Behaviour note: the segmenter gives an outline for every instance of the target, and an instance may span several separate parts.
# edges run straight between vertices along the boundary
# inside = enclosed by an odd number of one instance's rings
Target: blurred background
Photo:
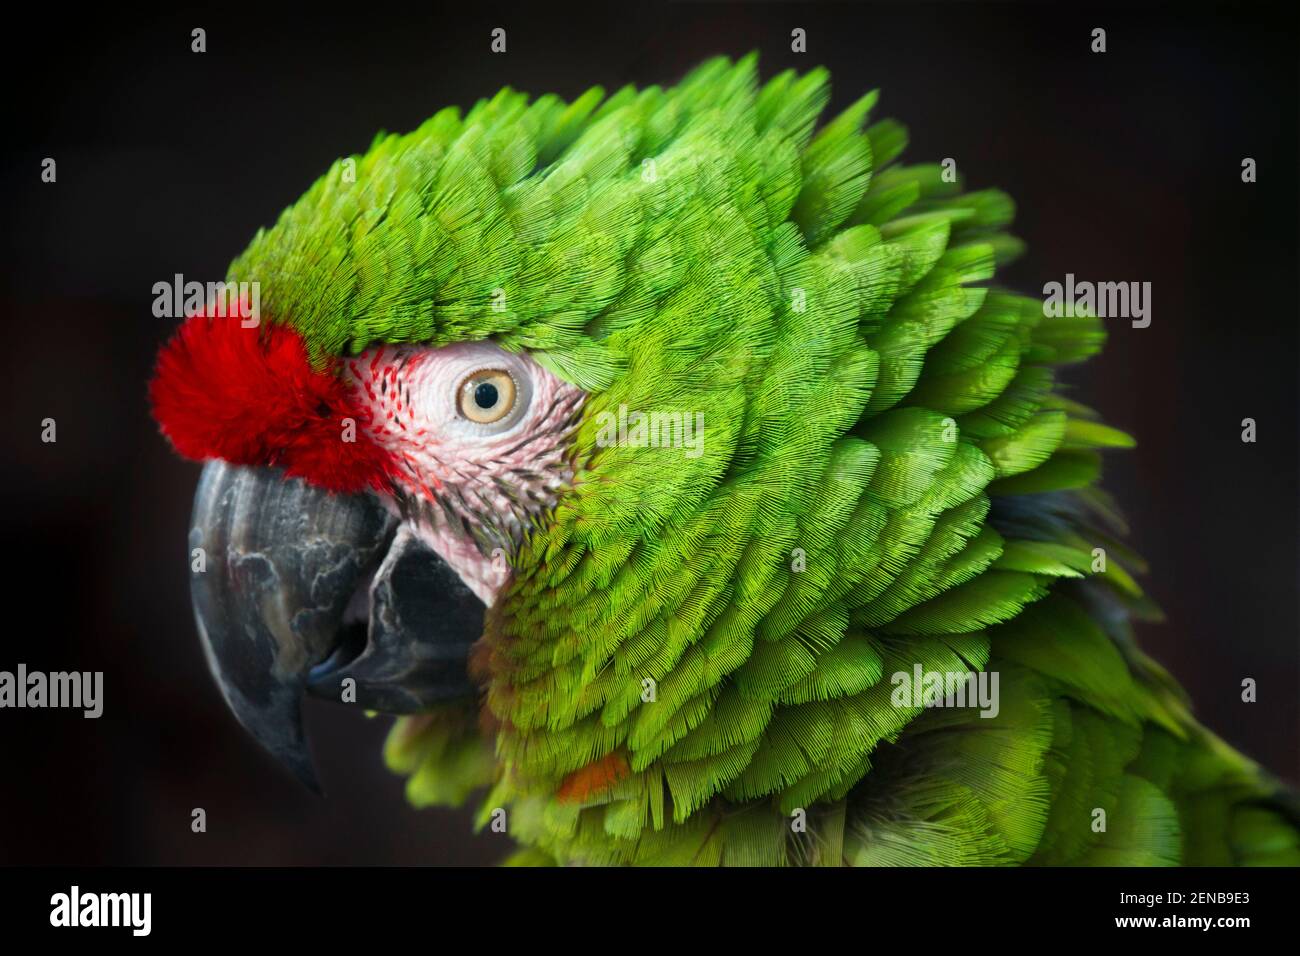
[[[566,10],[552,3],[517,9],[478,4],[388,15],[365,5],[293,15],[235,9],[67,15],[51,4],[31,11],[25,34],[9,34],[4,72],[3,445],[0,519],[9,614],[0,669],[105,671],[105,716],[94,722],[68,711],[0,711],[0,863],[235,864],[488,863],[508,852],[505,836],[471,834],[468,813],[410,810],[379,754],[388,723],[315,701],[307,718],[328,799],[313,798],[263,756],[226,711],[202,660],[188,602],[186,532],[198,466],[174,457],[147,416],[146,386],[155,352],[175,323],[152,317],[153,284],[179,274],[204,281],[223,277],[229,261],[339,156],[365,150],[378,130],[409,131],[445,104],[469,105],[505,85],[572,98],[590,85],[671,84],[706,55],[760,50],[764,78],[788,66],[831,68],[836,111],[872,87],[883,89],[876,116],[895,116],[911,128],[910,162],[953,157],[969,188],[1004,187],[1019,203],[1016,230],[1030,250],[1002,279],[1030,295],[1072,271],[1079,279],[1152,282],[1153,323],[1144,330],[1116,320],[1104,355],[1069,374],[1079,397],[1139,439],[1138,449],[1109,456],[1105,481],[1132,521],[1131,541],[1152,563],[1143,584],[1167,612],[1167,623],[1140,625],[1139,638],[1189,689],[1202,721],[1287,780],[1300,779],[1297,572],[1297,34],[1281,12],[1186,6],[1138,10],[979,3],[880,5],[699,4]],[[508,53],[489,53],[492,28],[507,29]],[[1089,53],[1092,28],[1107,28],[1108,52]],[[1258,703],[1240,703],[1242,678],[1259,681]],[[808,54],[790,53],[792,28],[807,30]],[[1241,443],[1242,418],[1258,420],[1258,443]],[[57,159],[57,184],[40,182],[42,158]],[[1241,160],[1257,159],[1258,183],[1241,183]],[[190,832],[193,807],[206,808],[208,833]],[[192,28],[207,30],[207,53],[190,53]],[[43,418],[57,419],[58,443],[40,442]]]

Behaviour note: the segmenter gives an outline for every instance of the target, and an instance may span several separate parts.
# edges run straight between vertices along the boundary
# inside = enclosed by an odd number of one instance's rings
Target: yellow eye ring
[[[516,387],[512,376],[502,369],[484,369],[473,373],[464,379],[458,391],[458,410],[462,416],[478,424],[492,424],[505,418],[514,407],[516,399]]]

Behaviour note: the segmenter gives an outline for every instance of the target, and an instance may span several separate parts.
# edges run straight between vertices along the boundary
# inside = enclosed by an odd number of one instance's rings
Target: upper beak
[[[435,552],[425,546],[371,495],[333,495],[272,469],[235,466],[214,460],[205,466],[196,493],[190,540],[190,549],[202,549],[202,560],[191,561],[191,593],[200,637],[212,672],[231,710],[249,732],[311,790],[320,791],[303,730],[301,699],[304,691],[390,713],[415,713],[438,702],[476,693],[467,673],[468,649],[482,632],[485,607]]]

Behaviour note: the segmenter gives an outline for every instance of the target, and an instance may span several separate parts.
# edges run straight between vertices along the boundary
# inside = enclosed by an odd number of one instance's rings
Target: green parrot
[[[673,88],[592,89],[572,101],[505,90],[466,111],[443,109],[409,135],[379,135],[366,153],[338,161],[231,265],[224,287],[258,294],[199,302],[160,354],[150,394],[156,421],[179,453],[206,463],[194,504],[192,598],[205,655],[227,702],[245,727],[309,786],[316,786],[300,711],[304,692],[397,716],[383,755],[417,807],[479,801],[479,825],[510,834],[519,864],[880,865],[1300,864],[1300,807],[1288,790],[1197,723],[1173,678],[1135,645],[1130,622],[1154,612],[1132,577],[1142,564],[1120,541],[1123,521],[1098,483],[1101,451],[1133,444],[1056,385],[1057,369],[1098,352],[1103,325],[1088,313],[1047,318],[1043,302],[997,287],[996,268],[1019,254],[1010,199],[998,190],[963,191],[949,167],[899,164],[908,133],[897,121],[870,121],[874,91],[819,125],[830,94],[827,71],[784,72],[761,84],[753,57],[708,60]]]

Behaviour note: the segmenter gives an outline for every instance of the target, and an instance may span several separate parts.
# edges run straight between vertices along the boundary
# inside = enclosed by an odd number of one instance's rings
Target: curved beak
[[[230,709],[257,741],[311,790],[320,792],[303,728],[302,697],[305,692],[385,713],[415,713],[439,702],[476,693],[466,671],[469,647],[481,634],[485,607],[452,570],[370,495],[334,495],[267,468],[244,467],[213,460],[205,466],[196,492],[191,532],[191,594],[200,638],[211,670]]]

